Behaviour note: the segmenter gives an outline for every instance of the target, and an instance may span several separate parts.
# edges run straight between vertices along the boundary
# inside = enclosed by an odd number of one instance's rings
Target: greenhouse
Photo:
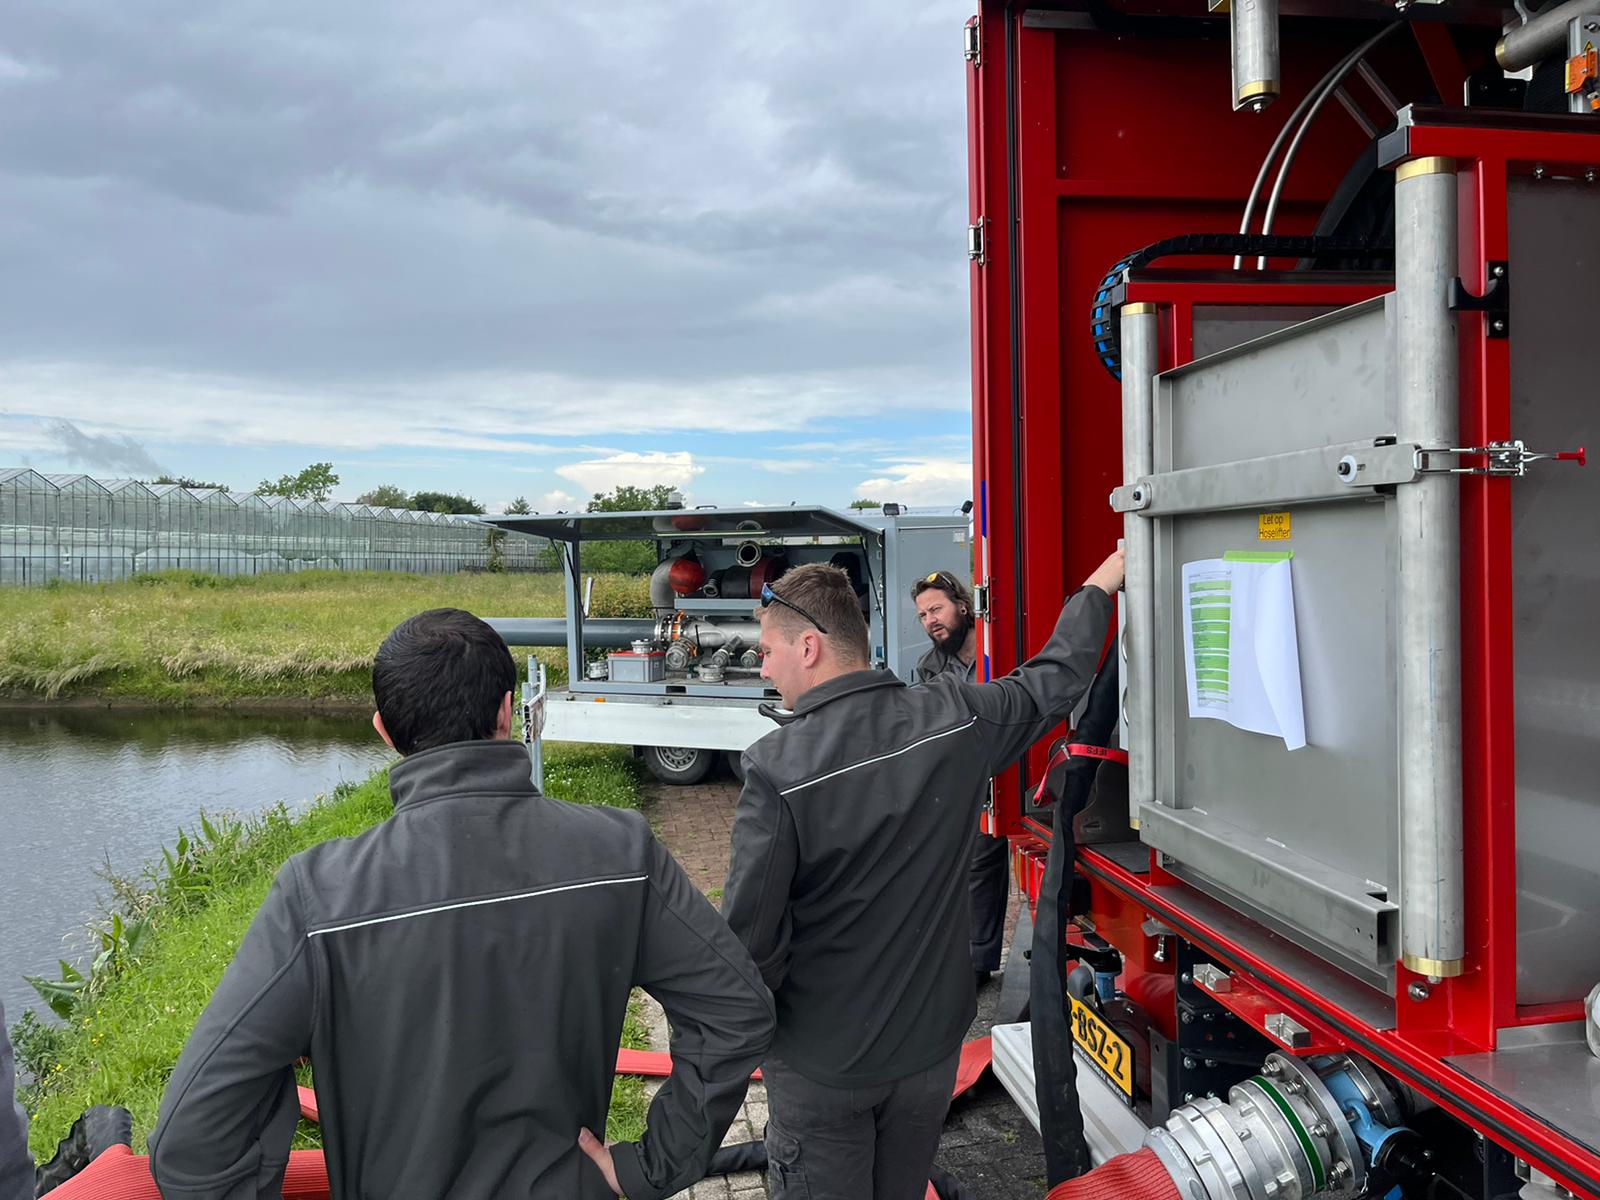
[[[312,569],[405,571],[438,573],[490,569],[492,531],[473,518],[347,503],[327,503],[122,479],[98,480],[82,474],[41,474],[27,468],[0,469],[0,584],[44,584],[52,581],[105,582],[155,570],[184,569],[227,575],[254,574]],[[506,533],[500,542],[497,570],[524,571],[542,569],[544,540]]]

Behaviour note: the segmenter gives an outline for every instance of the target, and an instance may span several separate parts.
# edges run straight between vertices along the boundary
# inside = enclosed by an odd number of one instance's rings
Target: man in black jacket
[[[964,880],[987,782],[1071,711],[1094,675],[1105,642],[1123,567],[1118,552],[1067,602],[1051,639],[1039,654],[1003,680],[974,685],[948,673],[914,689],[868,665],[867,629],[857,599],[845,573],[824,563],[796,568],[773,586],[762,619],[763,674],[780,690],[787,712],[774,713],[782,726],[747,749],[723,914],[753,955],[777,1002],[778,1029],[763,1072],[769,1096],[769,1184],[776,1200],[909,1200],[923,1195],[950,1098],[961,1044],[976,1009],[968,956],[969,923]]]
[[[636,813],[556,802],[533,789],[527,751],[509,738],[516,669],[503,641],[477,617],[447,608],[417,615],[391,632],[374,660],[375,728],[404,758],[390,772],[395,814],[363,835],[319,844],[286,862],[181,1056],[150,1140],[152,1171],[164,1198],[278,1196],[298,1113],[293,1065],[311,1057],[333,1196],[435,1197],[664,1198],[700,1179],[773,1035],[773,1003],[750,958]],[[660,1000],[671,1022],[673,1073],[648,1110],[648,1129],[640,1142],[606,1148],[588,1131],[604,1129],[622,1021],[635,984]]]
[[[916,580],[911,591],[919,622],[933,645],[917,663],[915,682],[923,683],[949,672],[969,682],[976,682],[977,641],[972,596],[966,585],[949,572],[940,570]],[[976,983],[980,988],[1000,966],[1009,886],[1009,840],[979,831],[975,838],[968,871],[968,889],[971,920],[970,955]]]

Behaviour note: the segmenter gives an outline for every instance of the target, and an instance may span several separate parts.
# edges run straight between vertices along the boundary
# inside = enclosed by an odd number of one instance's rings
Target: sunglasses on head
[[[799,606],[779,596],[774,592],[769,584],[763,584],[760,598],[763,609],[775,603],[789,609],[799,615],[814,626],[820,634],[827,635],[828,631],[815,617]]]

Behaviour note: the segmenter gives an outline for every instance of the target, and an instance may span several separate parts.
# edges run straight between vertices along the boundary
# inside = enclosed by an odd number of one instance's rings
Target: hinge
[[[970,260],[981,266],[986,263],[984,237],[984,221],[982,217],[976,222],[968,226],[968,255]]]
[[[980,43],[980,26],[978,21],[975,17],[964,26],[964,59],[975,67],[981,66]]]
[[[974,617],[985,618],[989,614],[990,585],[986,583],[974,587]]]

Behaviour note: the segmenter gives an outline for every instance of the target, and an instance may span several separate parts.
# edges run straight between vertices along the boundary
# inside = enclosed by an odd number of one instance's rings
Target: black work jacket
[[[650,1107],[645,1137],[614,1149],[619,1178],[633,1200],[667,1196],[700,1179],[771,1040],[773,1004],[748,955],[635,812],[570,804],[541,796],[530,783],[528,752],[518,743],[478,741],[415,752],[391,769],[395,814],[362,835],[321,843],[286,862],[186,1046],[167,1088],[150,1145],[153,1174],[164,1198],[278,1196],[298,1109],[292,1063],[311,1057],[332,1194],[337,1197],[610,1197],[610,1189],[575,1143],[581,1126],[603,1136],[619,1040],[631,988],[639,984],[661,1001],[672,1024],[673,1073]]]
[[[878,1086],[931,1067],[957,1049],[975,1013],[966,874],[988,781],[1070,713],[1093,679],[1105,642],[1114,603],[1105,592],[1088,586],[1069,599],[1044,650],[1008,676],[980,685],[946,672],[912,689],[888,672],[865,670],[836,677],[806,692],[778,727],[744,752],[745,782],[737,811],[722,913],[753,955],[777,1001],[778,1027],[772,1053],[815,1082],[841,1088]]]

